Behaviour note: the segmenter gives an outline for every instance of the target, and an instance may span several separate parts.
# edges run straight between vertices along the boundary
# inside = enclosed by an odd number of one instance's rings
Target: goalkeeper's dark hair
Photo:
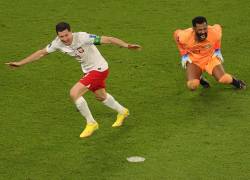
[[[70,25],[68,23],[64,22],[61,22],[57,24],[56,27],[56,32],[58,35],[58,32],[61,32],[67,29],[69,31],[71,31]]]
[[[196,27],[196,24],[201,24],[206,23],[207,25],[207,21],[205,17],[201,16],[198,16],[192,19],[192,23],[193,27]]]

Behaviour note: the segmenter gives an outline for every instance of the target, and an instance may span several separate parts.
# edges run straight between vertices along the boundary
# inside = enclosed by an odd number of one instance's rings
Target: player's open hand
[[[128,49],[134,50],[138,50],[138,51],[142,49],[143,48],[139,45],[135,44],[128,44]]]
[[[11,67],[20,67],[21,65],[21,63],[19,62],[9,62],[5,63],[5,64]]]

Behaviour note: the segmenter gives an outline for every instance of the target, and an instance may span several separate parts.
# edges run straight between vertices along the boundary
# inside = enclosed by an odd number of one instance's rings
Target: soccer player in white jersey
[[[73,57],[80,62],[84,75],[70,90],[70,96],[82,116],[86,119],[87,123],[85,128],[80,135],[81,139],[92,135],[94,131],[98,129],[98,124],[93,117],[90,111],[87,103],[83,96],[88,90],[92,91],[95,95],[97,100],[101,101],[105,105],[118,112],[117,118],[111,127],[118,127],[122,125],[125,119],[129,114],[129,110],[117,102],[110,94],[106,92],[105,87],[105,81],[109,73],[108,64],[98,50],[95,45],[106,44],[113,44],[125,48],[136,50],[140,50],[142,46],[135,44],[130,44],[123,41],[115,37],[101,36],[85,33],[87,32],[71,32],[70,24],[63,22],[56,24],[56,29],[57,37],[48,45],[43,49],[37,51],[25,58],[20,61],[14,62],[9,62],[5,64],[14,67],[19,67],[31,62],[39,59],[43,57],[48,54],[58,50],[69,55]]]

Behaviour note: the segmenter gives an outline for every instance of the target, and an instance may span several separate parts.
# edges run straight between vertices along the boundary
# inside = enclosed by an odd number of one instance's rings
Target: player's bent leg
[[[222,65],[221,64],[217,64],[219,65],[214,66],[212,70],[212,74],[213,76],[218,82],[223,83],[221,82],[220,81],[220,80],[226,73]],[[228,74],[226,77],[229,78]],[[229,85],[231,83],[230,81]],[[225,79],[224,77],[223,80]],[[229,80],[231,79],[226,79]]]
[[[71,89],[70,91],[70,95],[71,99],[75,102],[78,98],[82,96],[87,92],[88,92],[88,88],[81,83],[79,82],[77,82]]]
[[[87,123],[85,128],[80,135],[81,138],[83,138],[91,136],[98,128],[99,127],[97,122],[94,119],[91,113],[87,103],[85,99],[81,96],[84,95],[88,90],[88,88],[82,84],[78,82],[71,88],[70,92],[70,96],[71,98],[74,102],[77,108],[83,117],[86,119]]]
[[[230,84],[237,88],[238,89],[246,89],[246,85],[244,81],[240,80],[237,79],[233,77],[229,74],[228,75],[227,73],[223,75],[219,80],[220,83],[225,84]]]
[[[200,79],[202,72],[201,68],[195,64],[191,63],[189,63],[188,62],[186,71],[187,81],[187,85],[188,89],[192,90],[192,91],[197,89],[199,87],[200,83]]]
[[[103,88],[98,90],[97,90],[94,92],[96,96],[97,99],[102,101],[104,105],[105,105],[110,108],[118,112],[117,118],[115,122],[113,123],[112,127],[117,127],[122,126],[123,123],[125,119],[129,114],[129,110],[121,105],[118,101],[115,100],[113,96],[106,92],[107,91]]]
[[[216,80],[220,83],[225,84],[231,84],[233,82],[233,78],[230,74],[226,73],[222,65],[220,64],[218,66],[217,64],[214,68],[213,67],[212,74]]]
[[[224,84],[230,84],[237,88],[238,89],[246,89],[246,83],[243,81],[235,78],[231,75],[227,73],[226,74],[222,65],[217,65],[213,70],[213,75],[218,82]]]

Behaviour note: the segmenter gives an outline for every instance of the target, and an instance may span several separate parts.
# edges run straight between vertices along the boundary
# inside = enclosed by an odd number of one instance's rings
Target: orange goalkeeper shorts
[[[202,69],[200,70],[207,72],[208,74],[212,75],[212,72],[215,67],[216,66],[221,64],[221,60],[219,58],[215,57],[211,57],[210,59],[204,62],[205,61],[199,62],[192,62],[195,64],[199,67]]]

